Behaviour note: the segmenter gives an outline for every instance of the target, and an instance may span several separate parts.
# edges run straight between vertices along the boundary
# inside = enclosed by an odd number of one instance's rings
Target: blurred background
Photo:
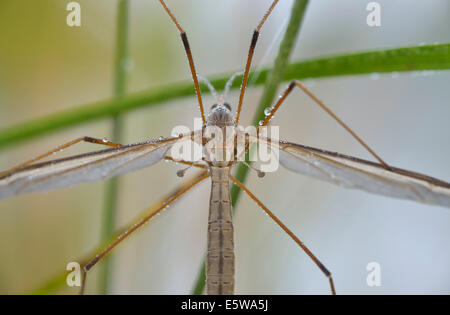
[[[364,192],[344,189],[281,169],[261,179],[252,172],[246,186],[257,196],[304,241],[333,274],[338,294],[450,293],[450,209],[371,195]],[[112,97],[117,0],[79,0],[82,10],[82,26],[71,28],[66,25],[66,0],[2,0],[0,4],[0,128]],[[450,181],[450,106],[449,71],[342,77],[305,81],[312,91],[339,115],[389,164]],[[98,182],[50,192],[23,196],[0,201],[0,294],[28,293],[62,271],[69,261],[76,261],[100,245],[101,224],[104,183]],[[111,294],[185,294],[192,290],[206,246],[206,227],[210,184],[205,182],[115,250]],[[367,27],[367,1],[357,0],[333,1],[311,0],[291,61],[349,52],[450,41],[450,2],[446,0],[421,1],[417,0],[381,1],[381,27]],[[329,282],[303,252],[243,193],[234,219],[237,257],[236,294],[329,294]],[[253,30],[272,0],[166,0],[188,34],[198,72],[204,76],[243,69]],[[127,92],[136,92],[191,78],[186,58],[177,30],[156,0],[130,0],[130,62]],[[299,91],[294,91],[272,123],[279,125],[282,139],[374,160],[358,143]],[[120,186],[118,228],[126,225],[181,181],[176,175],[177,165],[160,163],[150,168],[123,176]],[[172,101],[152,109],[139,109],[126,115],[125,143],[131,143],[168,135],[174,125],[193,126],[193,118],[200,115],[193,95],[182,100]],[[0,152],[0,169],[4,170],[79,136],[111,137],[111,122],[105,119],[38,138]],[[273,62],[292,4],[292,0],[282,0],[263,28],[254,61],[254,67],[270,66]],[[249,124],[262,92],[262,87],[251,87],[246,96],[242,123]],[[368,262],[378,262],[381,266],[381,287],[369,287],[366,283]],[[99,149],[96,145],[81,144],[62,152],[62,156]],[[90,273],[88,293],[96,293],[97,268]],[[235,91],[229,95],[229,102],[235,105],[239,95]],[[56,293],[76,293],[78,289],[66,288]],[[213,101],[210,95],[205,95],[206,105]]]

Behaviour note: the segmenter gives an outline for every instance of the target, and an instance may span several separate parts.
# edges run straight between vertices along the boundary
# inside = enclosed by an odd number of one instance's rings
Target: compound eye
[[[211,109],[214,109],[219,105],[215,104],[213,105],[212,105]]]
[[[222,104],[230,111],[231,111],[231,106],[227,103]]]

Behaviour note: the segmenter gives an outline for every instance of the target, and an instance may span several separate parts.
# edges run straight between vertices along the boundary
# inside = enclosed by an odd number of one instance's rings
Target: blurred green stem
[[[284,75],[290,56],[299,33],[305,12],[308,4],[308,0],[295,0],[291,12],[289,23],[279,48],[278,54],[275,61],[274,66],[268,74],[262,97],[253,119],[253,125],[257,127],[260,120],[265,119],[264,109],[272,104],[276,93]],[[205,259],[204,259],[193,290],[193,294],[202,294],[204,290],[206,280]],[[248,176],[249,169],[244,163],[238,165],[235,177],[243,184]],[[236,211],[236,207],[240,196],[241,190],[238,186],[232,185],[231,191],[232,205],[234,211]]]
[[[126,87],[127,55],[128,13],[128,0],[119,0],[118,4],[117,21],[117,30],[116,49],[114,87],[114,95],[118,100],[124,96]],[[108,241],[114,233],[118,203],[119,183],[119,177],[115,177],[105,184],[102,236],[101,239],[102,243]],[[110,290],[112,276],[113,262],[113,255],[108,255],[104,260],[99,281],[99,292],[102,294],[108,294]],[[112,141],[118,143],[122,142],[123,119],[120,114],[114,114],[112,124]]]

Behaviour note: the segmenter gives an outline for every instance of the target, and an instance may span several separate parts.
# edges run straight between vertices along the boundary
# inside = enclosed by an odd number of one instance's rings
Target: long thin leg
[[[199,183],[210,176],[207,172],[202,172],[202,173],[184,186],[181,187],[177,190],[165,201],[159,205],[159,207],[148,215],[142,218],[136,223],[129,227],[114,241],[93,258],[88,261],[83,267],[82,272],[82,283],[81,287],[80,294],[84,294],[85,287],[86,283],[87,274],[89,270],[93,267],[103,258],[114,248],[126,238],[141,227],[151,219],[184,194]]]
[[[336,295],[333,279],[331,274],[328,270],[314,255],[300,240],[297,236],[280,221],[261,201],[256,197],[241,183],[236,179],[230,175],[230,179],[250,196],[250,198],[254,200],[258,205],[260,207],[292,238],[303,250],[313,261],[319,268],[329,280],[331,291],[333,295]]]
[[[197,75],[192,54],[186,33],[180,25],[175,17],[165,3],[164,0],[160,0],[160,2],[176,26],[180,33],[181,38],[187,55],[192,76],[194,83],[197,96],[201,114],[203,123],[206,122],[203,104]]]
[[[274,0],[270,7],[265,14],[258,25],[253,34],[250,46],[246,65],[240,92],[238,107],[236,117],[236,125],[238,125],[242,108],[245,92],[248,80],[249,73],[256,45],[259,35],[261,29],[263,25],[267,19],[278,2],[278,0]]]
[[[183,164],[199,168],[206,169],[207,167],[206,165],[202,164],[200,164],[188,161],[180,160],[176,160],[169,156],[167,156],[163,158],[167,161],[171,161],[171,162]]]
[[[119,147],[123,145],[109,141],[105,139],[100,139],[84,136],[85,137],[80,137],[71,141],[61,145],[52,150],[33,158],[14,167],[4,172],[0,173],[0,178],[4,177],[33,163],[49,156],[53,154],[61,151],[67,148],[80,142],[86,142],[96,144],[104,145],[114,147]]]
[[[298,80],[293,80],[289,85],[275,105],[273,106],[271,111],[262,124],[262,126],[266,126],[270,121],[278,109],[284,101],[296,86],[302,90],[305,93],[317,104],[326,112],[346,130],[370,153],[383,165],[386,169],[391,170],[390,166],[375,153],[365,142],[336,115],[321,101],[310,91],[302,84]]]

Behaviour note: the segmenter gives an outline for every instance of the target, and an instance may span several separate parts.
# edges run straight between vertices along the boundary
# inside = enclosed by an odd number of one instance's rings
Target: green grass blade
[[[298,62],[288,65],[282,78],[283,82],[295,79],[318,78],[337,76],[377,73],[430,70],[450,70],[450,43],[433,45],[408,47],[347,54],[320,58]],[[120,113],[125,113],[140,108],[158,106],[167,101],[194,95],[193,82],[181,82],[126,96],[120,99],[102,101],[82,106],[44,117],[22,123],[0,130],[0,150],[46,134],[96,120],[112,117]],[[207,77],[218,90],[223,89],[227,80],[235,71],[221,75]],[[262,70],[254,84],[261,85],[265,83],[268,74],[271,69]],[[207,93],[207,86],[201,85],[202,92]],[[233,90],[239,88],[238,82],[232,86]]]
[[[118,2],[117,17],[117,24],[116,55],[115,66],[114,89],[114,94],[117,99],[121,99],[124,96],[126,88],[126,69],[128,40],[128,0],[121,0]],[[104,204],[103,215],[102,234],[101,239],[102,243],[108,241],[114,233],[117,213],[118,203],[119,183],[120,177],[115,177],[105,183]],[[113,269],[113,256],[109,255],[104,259],[99,280],[99,293],[104,294],[108,294],[110,290],[110,285],[112,281]],[[113,116],[112,127],[113,131],[112,142],[122,143],[122,138],[123,120],[120,113]]]
[[[278,54],[275,61],[273,69],[267,74],[267,79],[264,88],[264,92],[254,116],[253,125],[257,127],[260,120],[264,118],[264,109],[272,103],[278,88],[281,82],[289,60],[295,41],[297,38],[308,3],[308,0],[296,0],[293,5],[290,18],[289,23],[280,46]],[[193,294],[202,294],[206,283],[205,260],[204,258],[194,287]],[[240,182],[244,183],[248,175],[249,169],[244,163],[239,163],[235,176]],[[232,206],[234,211],[236,210],[237,203],[242,190],[234,184],[231,189]]]

